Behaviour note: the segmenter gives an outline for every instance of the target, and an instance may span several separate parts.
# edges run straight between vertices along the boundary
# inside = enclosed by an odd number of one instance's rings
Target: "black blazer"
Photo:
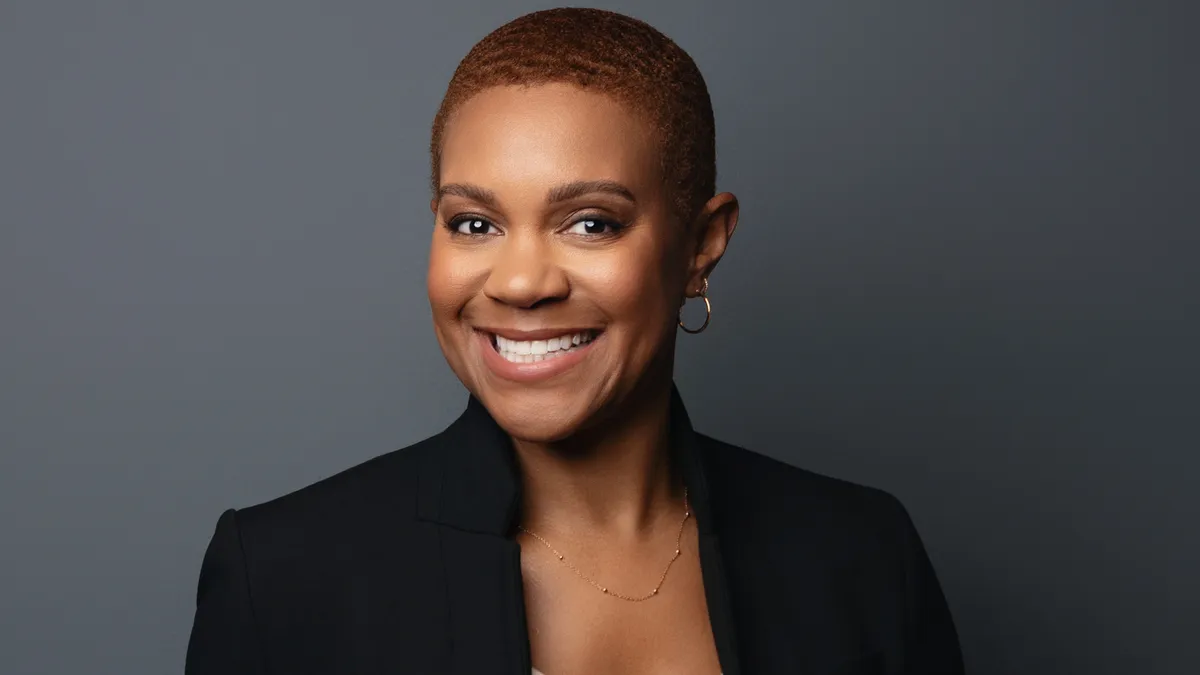
[[[279,499],[221,515],[201,566],[195,617],[185,664],[188,675],[416,674],[423,675],[529,675],[531,668],[518,544],[513,537],[520,486],[509,439],[473,397],[463,415],[442,433],[403,450],[386,454]],[[702,573],[715,641],[724,675],[780,675],[959,674],[964,668],[950,613],[922,544],[904,507],[887,493],[811,473],[693,432],[679,395],[672,393],[672,446],[681,467],[697,522]]]

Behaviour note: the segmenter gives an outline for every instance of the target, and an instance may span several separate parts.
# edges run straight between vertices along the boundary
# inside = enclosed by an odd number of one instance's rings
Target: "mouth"
[[[510,333],[508,337],[495,332],[482,331],[487,337],[493,349],[501,358],[510,363],[524,364],[555,360],[571,355],[584,349],[599,335],[600,331],[584,329],[564,332],[556,335],[545,336],[531,334],[519,335]],[[535,336],[540,339],[528,339]]]

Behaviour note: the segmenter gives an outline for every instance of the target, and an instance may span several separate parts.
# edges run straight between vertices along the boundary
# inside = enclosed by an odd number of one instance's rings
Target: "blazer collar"
[[[515,453],[510,440],[479,400],[470,396],[466,411],[440,435],[443,442],[426,454],[419,477],[418,514],[420,518],[470,532],[507,536],[516,529],[521,488]],[[703,535],[713,533],[712,507],[701,448],[677,388],[673,384],[670,402],[670,435],[673,458],[681,470],[699,530]]]
[[[445,563],[451,622],[455,637],[451,672],[462,675],[493,671],[497,663],[510,663],[513,675],[529,673],[530,663],[520,568],[520,547],[512,536],[516,528],[521,487],[515,453],[509,438],[478,400],[471,396],[464,413],[424,449],[418,476],[418,517],[447,527],[440,540]],[[725,576],[705,468],[704,447],[691,425],[677,388],[672,386],[670,406],[670,442],[674,460],[681,470],[699,532],[699,550],[709,615],[724,675],[741,675],[732,602]],[[512,634],[495,629],[506,625]]]

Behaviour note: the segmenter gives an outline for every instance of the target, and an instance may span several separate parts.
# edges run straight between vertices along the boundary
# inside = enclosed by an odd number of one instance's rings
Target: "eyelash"
[[[573,235],[589,238],[611,237],[619,234],[625,225],[603,217],[585,215],[571,221],[571,228],[583,222],[593,222],[609,228],[607,232],[593,234]],[[453,218],[445,224],[451,235],[469,237],[496,236],[486,233],[465,233],[458,230],[463,223],[479,222],[485,224],[490,228],[496,227],[490,220],[478,216],[464,215]]]

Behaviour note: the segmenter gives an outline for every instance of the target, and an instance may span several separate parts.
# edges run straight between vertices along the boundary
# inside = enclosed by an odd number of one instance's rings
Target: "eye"
[[[466,217],[451,222],[449,226],[452,231],[458,234],[479,236],[483,235],[498,234],[498,230],[488,221],[480,218]]]
[[[598,218],[588,217],[575,221],[565,232],[569,234],[590,236],[615,234],[620,229],[621,225],[614,222]]]

